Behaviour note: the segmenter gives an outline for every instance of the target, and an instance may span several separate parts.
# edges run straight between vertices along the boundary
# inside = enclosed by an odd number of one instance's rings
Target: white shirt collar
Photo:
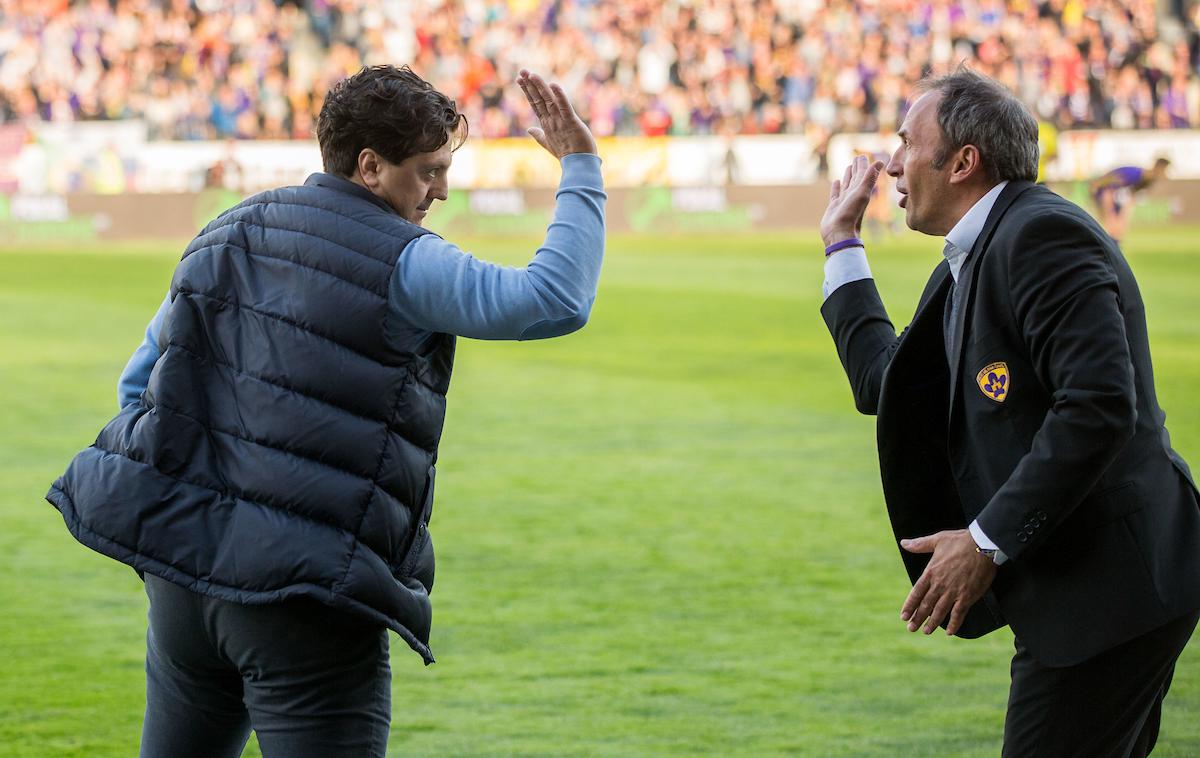
[[[1007,180],[999,183],[977,201],[947,234],[945,238],[946,244],[943,252],[950,267],[951,273],[956,283],[963,263],[974,246],[999,195],[1007,184]]]

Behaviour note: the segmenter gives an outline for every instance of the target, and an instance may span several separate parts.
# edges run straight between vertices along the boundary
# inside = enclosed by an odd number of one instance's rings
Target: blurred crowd
[[[523,66],[562,82],[597,135],[802,133],[819,143],[833,132],[893,130],[901,118],[910,84],[928,71],[946,72],[962,61],[1005,82],[1055,127],[1174,128],[1200,124],[1200,3],[1182,0],[1165,7],[1153,0],[412,0],[0,0],[0,122],[144,119],[153,139],[310,139],[324,94],[332,82],[368,63],[406,63],[460,103],[475,136],[521,135],[531,118],[513,80]]]

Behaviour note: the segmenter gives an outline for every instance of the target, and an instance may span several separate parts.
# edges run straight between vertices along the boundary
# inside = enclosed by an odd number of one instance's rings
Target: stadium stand
[[[7,0],[0,4],[0,123],[143,119],[153,140],[310,139],[323,95],[333,81],[370,62],[406,62],[461,103],[476,136],[497,137],[520,134],[530,119],[518,92],[506,86],[523,66],[545,71],[576,95],[582,114],[597,135],[805,134],[819,146],[834,132],[892,130],[901,118],[908,85],[926,71],[945,71],[962,61],[1004,82],[1057,128],[1184,128],[1200,123],[1200,4],[1178,0],[1160,17],[1155,0],[638,0],[617,3],[600,0],[304,0]]]

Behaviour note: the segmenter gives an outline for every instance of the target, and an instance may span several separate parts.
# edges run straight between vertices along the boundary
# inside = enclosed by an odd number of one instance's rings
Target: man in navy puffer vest
[[[214,220],[188,245],[165,299],[119,382],[121,412],[72,463],[48,494],[77,540],[142,572],[150,601],[143,756],[237,756],[254,728],[265,756],[384,755],[391,720],[387,629],[393,630],[428,662],[433,555],[428,529],[437,452],[457,335],[485,339],[538,339],[566,334],[586,324],[596,291],[604,244],[604,196],[595,141],[559,87],[523,70],[518,81],[541,125],[528,132],[563,165],[555,216],[542,246],[524,270],[481,263],[418,225],[434,200],[445,200],[452,152],[466,138],[467,124],[452,102],[405,67],[367,67],[331,88],[318,119],[318,137],[326,173],[250,198]]]

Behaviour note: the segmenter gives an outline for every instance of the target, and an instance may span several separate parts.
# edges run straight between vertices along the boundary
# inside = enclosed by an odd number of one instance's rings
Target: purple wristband
[[[857,237],[853,237],[833,244],[825,248],[825,252],[826,258],[836,252],[846,249],[856,247],[865,247],[863,241]]]

